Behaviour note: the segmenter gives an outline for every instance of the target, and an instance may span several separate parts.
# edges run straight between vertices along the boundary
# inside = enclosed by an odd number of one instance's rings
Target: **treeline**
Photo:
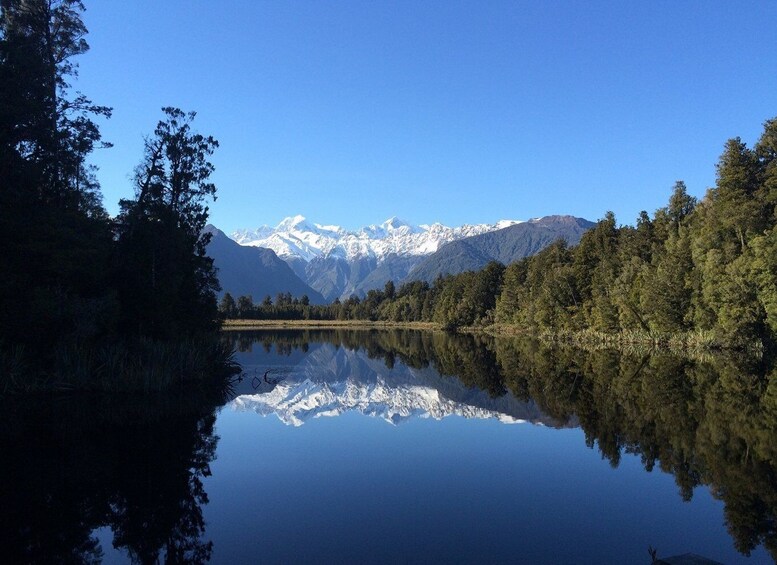
[[[268,295],[256,304],[252,296],[241,296],[236,299],[229,293],[225,293],[218,305],[219,311],[224,318],[231,319],[282,320],[370,320],[415,321],[426,319],[426,313],[422,314],[420,306],[417,312],[402,317],[392,316],[385,311],[394,301],[411,293],[417,294],[421,293],[426,294],[431,287],[426,283],[412,283],[402,286],[398,294],[394,282],[388,281],[383,290],[370,290],[364,299],[354,295],[342,302],[338,299],[327,305],[311,305],[306,294],[299,298],[294,297],[289,293],[278,293],[274,299]]]
[[[619,226],[610,212],[572,248],[560,240],[536,255],[505,267],[493,262],[482,270],[437,279],[434,283],[412,282],[397,289],[390,281],[383,290],[372,290],[362,299],[355,297],[325,306],[264,302],[258,305],[241,298],[243,306],[230,311],[222,300],[222,313],[239,317],[299,319],[344,319],[435,322],[449,329],[477,325],[504,324],[535,333],[601,336],[623,335],[635,340],[697,342],[709,345],[741,346],[776,342],[777,333],[777,219],[777,118],[766,122],[762,136],[752,149],[736,138],[728,141],[717,165],[717,181],[700,202],[689,195],[683,182],[677,181],[667,205],[651,215],[641,211],[635,226]]]
[[[382,290],[369,290],[364,298],[354,295],[343,301],[337,299],[329,305],[311,305],[305,296],[299,299],[293,298],[287,293],[279,293],[274,300],[268,295],[257,305],[251,296],[241,296],[236,300],[227,292],[219,303],[219,310],[225,318],[247,319],[312,320],[360,320],[402,322],[422,321],[439,323],[451,329],[461,326],[487,323],[493,320],[493,310],[505,268],[499,263],[493,262],[479,272],[467,272],[454,276],[440,277],[432,284],[420,280],[404,284],[397,289],[393,281],[388,281]],[[462,298],[466,304],[459,308]]]
[[[81,14],[84,8],[79,0],[4,0],[0,18],[0,236],[3,247],[0,264],[0,392],[58,388],[158,388],[183,380],[206,378],[229,357],[216,335],[218,317],[215,293],[218,287],[212,262],[204,253],[208,238],[203,232],[208,213],[205,201],[215,195],[215,186],[208,180],[214,168],[208,159],[218,144],[213,138],[200,135],[190,128],[194,114],[167,107],[153,134],[145,138],[145,150],[133,177],[135,197],[121,201],[121,214],[113,219],[105,212],[94,169],[87,161],[91,151],[105,147],[96,120],[109,117],[112,109],[98,105],[71,88],[70,81],[78,75],[74,58],[88,50]]]

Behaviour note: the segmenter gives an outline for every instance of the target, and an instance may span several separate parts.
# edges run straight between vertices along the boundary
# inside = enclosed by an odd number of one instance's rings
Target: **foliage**
[[[158,123],[154,136],[146,139],[145,155],[135,174],[136,199],[121,201],[122,210],[117,223],[118,242],[116,255],[117,275],[116,283],[121,303],[126,306],[122,312],[122,327],[133,333],[167,339],[176,336],[189,336],[212,328],[217,312],[215,293],[219,288],[212,260],[204,253],[211,234],[203,233],[208,210],[204,203],[205,198],[215,195],[215,186],[208,180],[214,166],[207,160],[219,144],[213,139],[190,131],[194,113],[185,114],[176,108],[164,108],[165,119]]]
[[[81,375],[104,350],[128,348],[151,338],[159,350],[174,349],[217,330],[215,291],[218,287],[211,259],[204,255],[208,238],[202,234],[207,217],[206,198],[215,197],[215,186],[207,180],[214,169],[208,158],[218,144],[214,139],[191,132],[190,123],[194,116],[173,108],[163,108],[166,117],[146,143],[145,156],[135,175],[136,200],[122,201],[122,214],[116,222],[108,218],[88,156],[94,149],[110,146],[102,141],[96,119],[110,116],[112,109],[94,104],[84,94],[73,92],[70,83],[79,69],[73,58],[88,51],[81,0],[6,0],[0,8],[0,236],[5,250],[0,255],[0,372],[3,391],[23,391],[41,388],[42,383],[61,384],[61,378],[51,378],[52,367],[74,371],[64,380],[91,388],[89,380],[103,377]],[[122,370],[114,377],[119,384],[130,370]],[[67,352],[64,365],[61,352]]]

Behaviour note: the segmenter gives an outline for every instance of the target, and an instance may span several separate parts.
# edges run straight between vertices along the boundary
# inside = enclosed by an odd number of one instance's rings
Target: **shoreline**
[[[221,327],[222,331],[277,329],[379,329],[399,329],[418,330],[441,331],[442,327],[438,324],[430,322],[395,322],[360,320],[270,320],[228,319],[223,322]]]
[[[590,330],[558,332],[554,333],[548,332],[532,333],[523,328],[514,325],[499,323],[486,326],[463,326],[456,329],[457,333],[489,335],[496,337],[534,337],[546,342],[586,349],[608,349],[627,350],[632,349],[661,350],[687,354],[695,352],[711,353],[725,350],[744,351],[759,354],[764,354],[764,345],[759,343],[743,347],[727,347],[713,339],[709,332],[683,332],[676,334],[658,334],[636,331],[625,331],[611,334]],[[285,329],[291,330],[332,329],[370,330],[377,329],[398,329],[442,332],[447,330],[440,324],[431,322],[402,322],[355,320],[257,320],[227,319],[222,324],[222,331]]]

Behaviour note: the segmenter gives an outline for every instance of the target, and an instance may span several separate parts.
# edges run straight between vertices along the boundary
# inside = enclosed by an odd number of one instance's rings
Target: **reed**
[[[185,386],[207,386],[228,384],[229,377],[240,370],[234,359],[234,352],[227,342],[216,335],[170,342],[161,342],[143,338],[131,341],[103,344],[97,346],[72,343],[57,347],[47,367],[36,366],[24,351],[9,350],[0,353],[0,394],[65,391],[128,392],[150,393]]]

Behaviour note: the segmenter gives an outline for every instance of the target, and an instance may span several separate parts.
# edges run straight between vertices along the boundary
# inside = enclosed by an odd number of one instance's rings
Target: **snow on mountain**
[[[286,218],[275,227],[264,226],[254,229],[242,229],[233,233],[232,238],[242,245],[270,248],[282,259],[299,258],[309,261],[317,257],[336,257],[351,261],[361,258],[375,258],[380,263],[387,255],[427,255],[435,252],[445,243],[467,237],[502,229],[521,222],[513,220],[502,220],[494,224],[465,225],[453,228],[437,223],[429,225],[414,226],[395,217],[390,218],[381,224],[367,226],[355,231],[348,231],[338,226],[309,223],[305,217],[299,215]]]

